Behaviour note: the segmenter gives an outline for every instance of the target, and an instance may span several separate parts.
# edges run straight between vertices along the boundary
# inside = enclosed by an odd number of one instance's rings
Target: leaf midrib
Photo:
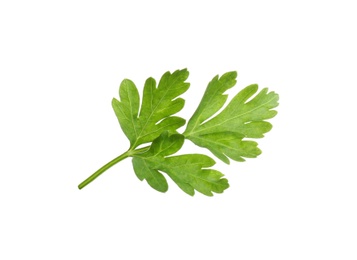
[[[133,146],[133,148],[137,146],[137,143],[139,139],[143,137],[141,135],[143,131],[146,127],[148,123],[149,122],[151,117],[152,117],[154,113],[155,115],[155,111],[164,98],[167,94],[169,92],[170,88],[168,87],[166,90],[164,94],[159,101],[155,107],[151,112],[145,123],[144,127],[142,127],[140,132]],[[173,82],[170,86],[174,85],[177,81],[178,81],[179,77],[175,79],[174,84]],[[155,90],[158,90],[158,86],[157,89],[155,86]],[[140,116],[139,118],[136,119],[140,119]],[[153,91],[152,93],[154,93]]]
[[[195,122],[194,127],[193,125],[192,130],[194,130],[197,126],[199,124],[199,120],[203,113],[205,109],[206,106],[207,108],[207,105],[205,105],[205,106],[198,115],[197,120]],[[206,103],[206,104],[208,103],[209,105],[209,101],[210,101],[215,98],[216,94],[220,89],[221,88],[216,88],[216,92],[215,90],[214,95],[211,95],[211,96]],[[224,92],[223,91],[221,95],[222,97],[225,91]],[[219,79],[217,79],[217,82],[219,82]],[[211,114],[211,117],[213,114],[215,113]],[[191,133],[193,132],[191,131],[190,131]],[[200,107],[200,104],[199,105]]]
[[[251,113],[260,108],[264,106],[269,103],[277,97],[274,96],[266,102],[248,111],[233,117],[225,120],[219,123],[209,127],[201,129],[202,130],[194,131],[186,135],[187,137],[193,135],[194,135],[203,131],[205,131],[208,129],[210,129],[222,125],[231,120],[233,120],[242,116],[246,114]],[[205,124],[199,126],[203,126],[208,123],[213,119],[218,117],[225,111],[222,111],[221,114],[220,114],[206,122]],[[261,121],[263,121],[262,119]],[[270,112],[270,109],[269,110]]]
[[[223,147],[234,150],[235,151],[240,151],[234,147],[230,146],[227,145],[222,143],[216,142],[212,140],[203,138],[204,137],[199,136],[195,136],[194,138],[202,140],[208,143],[209,143]],[[236,139],[241,141],[243,140],[241,139]],[[227,139],[225,140],[229,140],[231,139]]]

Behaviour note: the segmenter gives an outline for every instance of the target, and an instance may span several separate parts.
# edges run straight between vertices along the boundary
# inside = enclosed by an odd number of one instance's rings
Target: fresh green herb
[[[189,84],[184,81],[188,78],[188,71],[186,69],[175,71],[172,75],[168,72],[163,75],[157,87],[154,79],[150,78],[145,81],[142,105],[139,113],[140,100],[138,90],[132,81],[126,79],[121,83],[119,93],[121,102],[114,98],[112,102],[113,107],[122,129],[130,141],[130,149],[131,151],[140,145],[146,143],[151,142],[161,134],[164,130],[173,131],[185,124],[185,120],[179,117],[172,116],[183,108],[184,104],[184,100],[177,97],[187,91]]]
[[[134,156],[133,161],[134,170],[137,176],[141,180],[146,179],[149,185],[155,189],[162,192],[167,192],[168,186],[165,177],[159,171],[165,172],[183,191],[194,196],[194,189],[208,196],[213,196],[212,192],[221,193],[229,187],[227,179],[220,178],[224,175],[216,170],[206,168],[214,165],[215,161],[206,155],[198,154],[190,154],[174,156],[168,156],[177,152],[182,146],[184,142],[184,136],[179,134],[170,135],[166,130],[158,138],[154,140],[148,151]]]
[[[162,173],[166,173],[183,191],[190,195],[194,195],[195,190],[207,196],[213,196],[212,192],[221,193],[229,187],[228,181],[224,178],[222,173],[211,168],[216,162],[207,155],[195,154],[173,155],[181,149],[186,138],[201,147],[206,148],[218,158],[229,164],[229,158],[238,161],[244,161],[244,158],[256,158],[261,152],[256,143],[245,138],[262,138],[263,134],[271,130],[272,126],[267,120],[275,116],[277,112],[272,109],[278,106],[278,94],[269,91],[265,88],[255,95],[258,89],[258,85],[251,85],[240,91],[220,113],[215,115],[224,105],[227,99],[226,91],[235,85],[237,72],[228,72],[220,77],[216,76],[209,84],[197,109],[189,121],[183,134],[179,134],[176,130],[185,124],[185,120],[174,115],[182,109],[185,102],[179,96],[188,90],[190,84],[185,82],[188,77],[188,70],[178,70],[173,73],[166,72],[161,78],[157,87],[154,78],[147,79],[144,86],[141,108],[139,93],[134,83],[127,79],[123,80],[119,89],[120,101],[113,98],[112,105],[121,127],[130,142],[130,146],[128,150],[105,165],[84,181],[78,186],[80,190],[109,168],[127,157],[131,157],[135,173],[140,180],[146,180],[151,187],[161,192],[166,192],[168,188],[167,181]],[[139,146],[147,143],[151,145],[139,148]]]
[[[189,121],[186,129],[183,135],[197,145],[208,149],[217,157],[229,165],[229,160],[227,157],[237,161],[244,161],[243,157],[254,158],[261,154],[256,142],[252,141],[242,140],[245,138],[262,138],[263,134],[271,130],[272,125],[264,120],[274,117],[278,113],[271,108],[278,106],[278,95],[273,92],[268,93],[266,88],[253,98],[252,97],[258,90],[258,85],[250,85],[237,94],[225,108],[225,109],[216,116],[211,118],[214,114],[220,110],[226,101],[228,95],[223,95],[224,92],[234,86],[236,82],[237,72],[228,72],[219,78],[216,76],[209,84],[197,109]],[[252,98],[251,100],[247,102],[248,98]]]

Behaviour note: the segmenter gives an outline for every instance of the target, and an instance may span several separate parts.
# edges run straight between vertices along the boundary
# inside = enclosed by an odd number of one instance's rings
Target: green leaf
[[[160,172],[164,172],[185,192],[190,195],[194,195],[196,190],[207,196],[213,196],[213,192],[217,193],[221,193],[229,187],[227,179],[222,178],[223,174],[216,170],[207,168],[212,167],[215,163],[213,159],[205,155],[199,154],[190,154],[174,156],[170,156],[178,151],[182,147],[184,140],[184,136],[179,134],[170,135],[166,130],[157,138],[153,142],[149,150],[143,153],[137,154],[133,156],[133,165],[135,173],[140,180],[145,179],[151,187],[159,191],[163,192],[167,191],[167,182]]]
[[[217,112],[223,106],[227,99],[228,95],[224,95],[225,91],[231,88],[236,84],[236,80],[237,74],[236,72],[229,72],[224,74],[219,78],[217,74],[208,85],[200,103],[197,109],[193,115],[190,119],[187,125],[186,132],[190,131],[195,128],[199,125]]]
[[[143,89],[142,102],[137,88],[131,80],[125,79],[121,82],[119,90],[119,100],[113,98],[112,105],[121,127],[130,142],[130,146],[128,150],[107,163],[77,186],[81,189],[93,181],[109,168],[128,157],[132,157],[134,172],[141,181],[145,180],[150,186],[158,191],[163,192],[168,191],[167,175],[186,193],[193,196],[196,191],[208,196],[213,196],[213,193],[221,193],[229,187],[228,180],[224,178],[222,173],[212,168],[215,164],[214,160],[208,156],[200,154],[173,155],[181,149],[186,138],[190,140],[197,145],[208,149],[218,158],[228,164],[230,160],[243,161],[247,158],[257,157],[261,152],[256,142],[250,139],[263,137],[265,133],[271,130],[272,126],[267,120],[275,116],[277,112],[272,109],[278,106],[278,94],[269,91],[265,88],[258,93],[258,85],[250,85],[238,93],[224,109],[227,98],[225,92],[236,84],[237,72],[230,72],[214,77],[208,86],[197,109],[188,122],[186,129],[182,135],[177,133],[177,129],[185,124],[185,119],[174,115],[182,109],[185,102],[179,96],[189,89],[189,83],[185,82],[188,76],[188,71],[184,68],[173,73],[167,72],[162,76],[158,84],[152,77],[147,79]],[[144,143],[149,143],[148,146],[137,148]]]
[[[181,98],[177,98],[189,89],[189,83],[185,82],[189,74],[187,69],[178,70],[173,73],[166,72],[161,78],[157,87],[156,82],[153,78],[148,78],[145,83],[143,93],[143,98],[141,108],[139,114],[140,99],[138,91],[134,83],[130,80],[126,79],[122,81],[119,91],[120,101],[114,98],[112,101],[112,105],[121,127],[123,131],[129,140],[131,149],[135,148],[141,144],[151,142],[160,135],[163,131],[167,130],[173,132],[185,124],[185,120],[180,117],[172,116],[183,108],[185,101]]]
[[[258,156],[261,152],[256,142],[244,138],[260,138],[264,136],[263,134],[271,130],[272,126],[269,122],[265,121],[275,116],[278,113],[272,109],[278,106],[278,95],[273,92],[268,92],[268,89],[264,89],[254,96],[258,90],[258,85],[251,85],[240,91],[222,111],[218,115],[214,116],[223,106],[227,97],[223,92],[235,85],[237,72],[229,72],[220,77],[216,76],[209,84],[201,101],[197,109],[189,121],[186,129],[184,133],[185,137],[193,142],[197,145],[208,149],[217,157],[226,163],[230,163],[228,158],[238,161],[244,161],[244,158],[253,158]]]
[[[168,186],[167,182],[165,178],[159,171],[155,170],[149,162],[139,157],[134,157],[132,161],[134,170],[137,176],[141,181],[145,179],[150,186],[158,191],[162,192],[166,192],[168,190]]]

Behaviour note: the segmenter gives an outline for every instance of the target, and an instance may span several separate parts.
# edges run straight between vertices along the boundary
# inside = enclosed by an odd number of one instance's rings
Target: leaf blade
[[[160,192],[166,192],[168,189],[168,185],[166,180],[164,176],[159,172],[151,167],[151,165],[145,160],[139,157],[134,157],[132,160],[133,167],[135,172],[137,176],[141,181],[145,179],[150,186],[156,190]]]
[[[139,109],[140,100],[139,93],[134,83],[131,80],[125,79],[120,83],[119,91],[120,101],[114,98],[113,98],[112,102],[112,106],[117,117],[120,125],[123,131],[129,140],[131,144],[134,143],[137,138],[138,125],[135,119],[137,118]]]
[[[236,83],[237,72],[234,71],[223,74],[219,79],[218,75],[213,78],[209,83],[203,96],[196,110],[193,115],[190,119],[187,125],[185,132],[190,132],[194,130],[197,126],[210,117],[219,110],[223,106],[226,101],[227,97],[228,96],[223,93],[227,90],[233,87]]]
[[[195,194],[195,190],[207,196],[213,196],[213,192],[217,193],[221,193],[229,187],[228,182],[219,171],[207,168],[212,167],[215,163],[213,159],[205,155],[199,154],[189,154],[173,156],[168,156],[173,154],[179,150],[183,144],[184,136],[177,134],[171,135],[170,137],[167,131],[154,140],[150,148],[147,152],[140,154],[134,156],[136,162],[140,160],[150,167],[144,171],[151,170],[164,172],[186,193],[192,196]],[[134,165],[134,170],[139,178],[145,179],[149,182],[150,177],[147,173],[139,172],[144,170],[143,169]]]
[[[206,118],[204,122],[197,119],[197,110],[191,118],[184,133],[185,137],[197,145],[208,149],[218,158],[229,165],[229,158],[238,161],[244,161],[244,158],[256,158],[262,151],[257,147],[257,143],[246,139],[247,138],[263,138],[264,134],[270,131],[273,126],[265,120],[273,118],[277,114],[276,110],[271,110],[278,106],[279,96],[274,92],[269,92],[266,87],[257,94],[258,89],[258,85],[252,84],[241,90],[219,114],[210,118]],[[200,114],[213,115],[217,108],[211,109],[207,103],[199,103]],[[209,95],[208,89],[214,87],[218,88],[224,84],[225,80],[219,84],[209,84],[206,91],[202,100],[208,99],[205,95]],[[221,81],[215,77],[211,82],[215,80]],[[224,94],[217,91],[220,95]]]
[[[157,87],[156,82],[153,78],[148,78],[144,85],[142,103],[139,113],[140,99],[138,91],[134,83],[130,80],[123,80],[120,86],[119,91],[120,101],[113,98],[112,105],[121,127],[123,131],[130,141],[130,149],[134,149],[140,145],[146,143],[151,142],[160,135],[163,130],[167,130],[174,132],[180,127],[184,125],[186,121],[182,117],[172,116],[183,108],[185,101],[178,97],[188,90],[190,84],[185,82],[189,74],[187,69],[177,70],[173,73],[167,72],[162,76]]]

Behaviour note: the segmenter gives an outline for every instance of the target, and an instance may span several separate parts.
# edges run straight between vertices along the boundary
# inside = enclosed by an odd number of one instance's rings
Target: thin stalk
[[[139,149],[132,151],[134,150],[129,150],[115,158],[103,166],[90,176],[81,183],[78,186],[79,190],[83,188],[93,181],[98,177],[104,172],[111,167],[121,161],[130,156],[141,153],[146,151],[150,147],[144,147]]]

